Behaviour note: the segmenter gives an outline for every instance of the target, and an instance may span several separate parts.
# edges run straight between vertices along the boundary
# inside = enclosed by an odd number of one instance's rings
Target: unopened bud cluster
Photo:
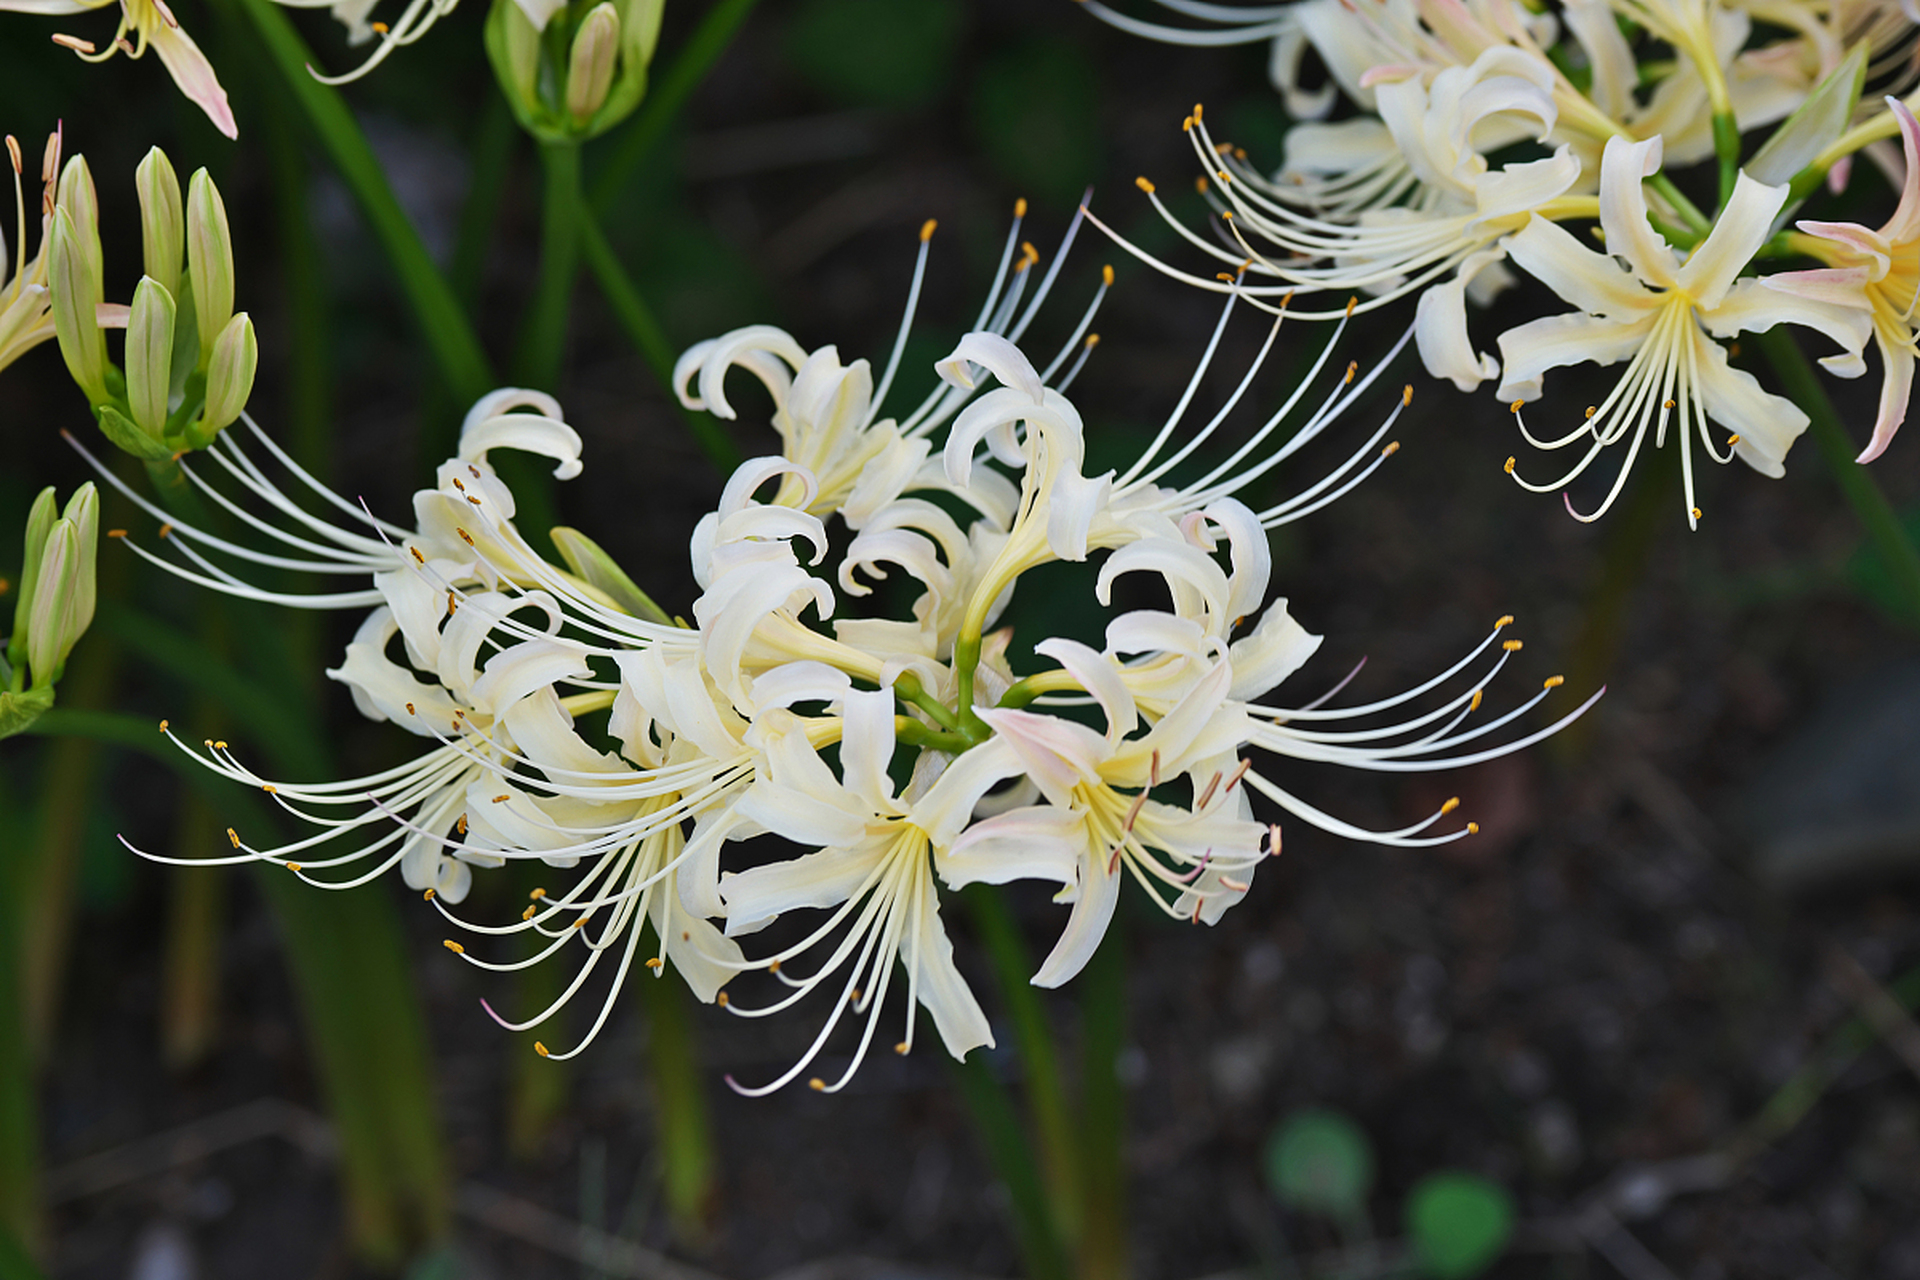
[[[498,80],[520,123],[537,138],[549,142],[583,141],[601,134],[632,113],[645,95],[648,68],[658,36],[664,0],[495,0],[486,24],[486,43]]]
[[[89,626],[95,611],[95,572],[98,536],[98,496],[92,483],[81,486],[61,510],[52,487],[42,490],[30,509],[25,531],[21,574],[13,612],[13,628],[0,661],[0,739],[21,732],[53,705],[55,685],[76,642]]]
[[[135,170],[141,216],[144,272],[127,307],[107,305],[96,192],[85,158],[76,155],[61,174],[49,231],[51,300],[55,330],[69,371],[90,402],[104,434],[119,448],[149,462],[205,447],[245,409],[257,366],[257,340],[248,314],[234,312],[234,264],[226,211],[217,187],[203,168],[192,176],[184,199],[171,161],[155,147]],[[114,365],[107,353],[106,330],[125,328],[123,367]]]

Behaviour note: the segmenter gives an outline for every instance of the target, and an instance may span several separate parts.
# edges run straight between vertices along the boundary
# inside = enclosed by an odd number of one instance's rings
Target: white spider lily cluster
[[[1366,830],[1327,814],[1278,779],[1278,757],[1386,772],[1457,767],[1516,750],[1555,730],[1508,732],[1559,680],[1501,715],[1476,719],[1485,688],[1521,646],[1498,623],[1480,647],[1431,681],[1381,702],[1338,708],[1281,691],[1319,644],[1270,593],[1269,530],[1332,501],[1380,465],[1407,391],[1345,461],[1295,495],[1255,508],[1269,470],[1345,416],[1378,376],[1327,372],[1330,342],[1301,384],[1235,442],[1225,435],[1281,325],[1219,411],[1198,425],[1185,418],[1238,299],[1230,299],[1178,407],[1126,469],[1088,475],[1086,425],[1066,390],[1098,340],[1089,330],[1112,273],[1052,359],[1038,366],[1023,342],[1066,252],[1045,271],[1014,227],[987,303],[910,413],[887,414],[914,305],[876,385],[871,366],[764,326],[734,331],[686,352],[675,376],[685,403],[734,418],[728,373],[745,369],[769,392],[782,452],[743,463],[690,540],[698,594],[683,621],[668,617],[582,534],[554,531],[566,568],[543,561],[516,527],[514,498],[487,461],[498,447],[544,454],[562,480],[580,471],[580,440],[549,396],[504,390],[477,404],[435,486],[416,495],[412,527],[382,521],[322,488],[248,421],[248,447],[228,432],[182,469],[202,494],[282,547],[263,552],[175,522],[162,531],[177,556],[134,548],[171,572],[215,590],[292,605],[370,610],[337,669],[362,712],[426,739],[413,760],[368,776],[318,785],[263,778],[222,741],[194,757],[270,796],[311,831],[281,844],[232,831],[233,861],[274,860],[316,886],[356,885],[396,868],[463,932],[446,945],[483,969],[518,969],[567,951],[578,969],[556,1004],[505,1026],[537,1026],[607,964],[615,992],[636,961],[745,1017],[774,1016],[817,996],[818,1035],[786,1072],[743,1093],[766,1093],[808,1073],[845,1017],[860,1024],[844,1070],[809,1077],[813,1088],[840,1089],[869,1051],[896,983],[905,986],[896,1051],[911,1050],[921,1007],[952,1055],[994,1042],[990,1024],[958,967],[940,908],[952,889],[1037,879],[1069,907],[1059,940],[1032,980],[1053,987],[1077,974],[1104,936],[1126,879],[1169,916],[1209,924],[1246,895],[1261,861],[1280,853],[1283,814],[1352,838],[1419,848],[1472,832],[1443,808],[1398,830]],[[1110,608],[1122,579],[1159,603],[1110,616],[1101,647],[1043,636],[1021,657],[1012,644],[1023,576],[1060,560],[1095,565],[1086,608]],[[501,924],[462,917],[475,870],[538,859],[559,878]],[[340,576],[345,589],[301,596],[255,580],[279,570]],[[772,975],[764,1003],[724,990],[743,973]],[[763,945],[751,935],[805,912],[812,924]],[[256,460],[254,445],[291,476],[291,493]],[[592,1041],[613,1003],[609,993],[592,1025],[564,1057]],[[1319,407],[1295,413],[1313,385],[1330,385]],[[928,224],[912,282],[916,300],[927,261]],[[847,615],[886,596],[905,607]]]
[[[1374,309],[1416,294],[1415,342],[1428,372],[1468,392],[1490,382],[1514,409],[1543,395],[1543,374],[1569,364],[1627,365],[1613,391],[1544,439],[1521,427],[1533,447],[1576,450],[1579,461],[1550,482],[1529,482],[1511,458],[1506,469],[1533,491],[1561,490],[1604,454],[1620,458],[1614,483],[1584,520],[1594,519],[1614,502],[1642,445],[1678,441],[1689,525],[1698,523],[1692,447],[1776,477],[1807,413],[1729,362],[1727,339],[1789,323],[1823,332],[1840,347],[1821,362],[1838,377],[1860,376],[1866,339],[1876,339],[1886,371],[1880,411],[1861,462],[1879,456],[1905,416],[1914,352],[1914,174],[1915,6],[1890,0],[1572,0],[1550,12],[1513,0],[1306,0],[1260,8],[1155,0],[1185,22],[1143,21],[1091,0],[1085,6],[1105,21],[1157,40],[1194,45],[1273,41],[1272,76],[1296,118],[1282,167],[1270,175],[1211,134],[1199,106],[1184,123],[1203,171],[1198,182],[1215,214],[1210,236],[1187,227],[1143,177],[1139,184],[1190,246],[1230,270],[1190,272],[1134,248],[1136,255],[1200,288],[1238,291],[1253,304],[1315,319]],[[1899,210],[1882,232],[1825,221],[1782,232],[1784,214],[1826,181],[1840,189],[1862,149],[1903,189]],[[1470,337],[1467,300],[1484,305],[1515,280],[1517,267],[1574,308],[1568,315],[1508,324],[1491,353]],[[1717,164],[1721,207],[1709,218],[1668,179],[1662,168]],[[1308,50],[1326,65],[1327,85],[1309,92],[1300,77]],[[1823,264],[1815,271],[1768,271],[1797,255]],[[1888,140],[1906,130],[1905,163]],[[1330,119],[1343,98],[1353,113]]]

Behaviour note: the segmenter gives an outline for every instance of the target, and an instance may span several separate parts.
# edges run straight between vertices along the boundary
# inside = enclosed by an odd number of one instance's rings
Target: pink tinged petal
[[[46,16],[65,16],[104,7],[116,0],[96,0],[92,3],[81,3],[76,0],[0,0],[0,12],[16,12]]]
[[[1856,377],[1865,371],[1861,353],[1873,330],[1873,317],[1864,297],[1839,304],[1771,286],[1769,278],[1737,281],[1718,307],[1700,317],[1708,331],[1716,337],[1727,337],[1738,332],[1763,332],[1780,323],[1792,323],[1827,333],[1842,347],[1842,355],[1825,357],[1822,363],[1839,376]]]
[[[1236,749],[1251,737],[1252,728],[1244,707],[1224,702],[1233,677],[1230,662],[1217,662],[1145,737],[1125,743],[1126,750],[1102,767],[1101,774],[1110,784],[1132,786],[1147,785],[1156,769],[1162,779],[1184,771],[1189,760]]]
[[[1499,376],[1500,365],[1489,356],[1474,351],[1467,327],[1465,300],[1466,287],[1474,272],[1502,256],[1498,249],[1471,255],[1454,277],[1428,287],[1419,298],[1416,309],[1415,334],[1417,351],[1430,375],[1450,380],[1461,392],[1473,391],[1485,380]]]
[[[919,1002],[927,1009],[947,1051],[958,1060],[977,1047],[992,1047],[995,1043],[988,1019],[953,960],[953,946],[938,915],[936,896],[930,883],[920,888],[921,906],[917,912],[913,938],[902,949],[902,958],[912,965],[912,983]]]
[[[1740,437],[1733,452],[1755,470],[1773,479],[1784,475],[1783,457],[1809,421],[1805,413],[1786,399],[1766,392],[1752,375],[1729,366],[1724,348],[1702,336],[1696,338],[1696,384],[1709,417]]]
[[[871,841],[849,848],[825,848],[792,860],[766,865],[721,877],[720,893],[727,905],[726,934],[731,937],[756,930],[781,913],[800,908],[823,908],[838,905],[857,893],[870,878],[888,845]]]
[[[1777,290],[1808,300],[1845,308],[1870,309],[1871,305],[1865,294],[1865,286],[1872,277],[1869,267],[1821,268],[1790,272],[1782,272],[1759,278],[1767,289]],[[1709,329],[1714,327],[1709,317]]]
[[[1840,243],[1859,256],[1869,259],[1869,273],[1865,278],[1872,280],[1883,279],[1888,270],[1893,249],[1885,237],[1880,233],[1852,223],[1801,220],[1795,224],[1797,229],[1810,235]]]
[[[1035,653],[1059,662],[1101,706],[1107,722],[1107,741],[1113,744],[1131,733],[1139,721],[1133,698],[1112,661],[1084,644],[1066,638],[1051,638],[1034,645]]]
[[[1535,215],[1524,228],[1504,242],[1509,258],[1579,311],[1608,316],[1621,323],[1642,317],[1661,300],[1607,255],[1589,250],[1559,225]]]
[[[1678,284],[1689,293],[1704,312],[1716,307],[1771,233],[1772,224],[1786,200],[1789,188],[1761,183],[1742,172],[1737,175],[1736,188],[1705,241],[1695,248],[1677,274]]]
[[[1920,232],[1920,123],[1905,103],[1889,97],[1887,101],[1900,126],[1905,160],[1905,179],[1898,208],[1882,230],[1887,239],[1897,242],[1912,242]]]
[[[1082,868],[1085,873],[1067,925],[1052,951],[1031,980],[1033,985],[1048,988],[1058,987],[1077,975],[1097,949],[1112,919],[1119,895],[1121,873],[1107,874],[1106,858],[1103,854],[1083,861]]]
[[[1498,340],[1505,372],[1497,395],[1503,401],[1533,401],[1540,397],[1543,376],[1548,370],[1585,361],[1607,366],[1631,356],[1643,343],[1654,319],[1651,313],[1643,320],[1628,325],[1604,318],[1573,314],[1541,318],[1507,331]]]
[[[1672,287],[1677,264],[1673,250],[1650,225],[1642,180],[1659,170],[1662,152],[1662,138],[1658,134],[1646,140],[1633,143],[1616,136],[1607,140],[1603,154],[1599,196],[1600,218],[1609,252],[1625,257],[1643,282],[1653,287]]]
[[[1060,806],[1033,806],[1014,810],[974,823],[954,840],[951,848],[937,857],[936,866],[942,881],[955,890],[971,883],[1003,884],[1018,880],[1037,879],[1066,886],[1075,883],[1079,859],[1088,852],[1088,832],[1083,816]]]
[[[183,29],[161,23],[146,32],[150,46],[154,49],[184,95],[201,107],[215,126],[230,139],[237,139],[237,127],[224,90],[219,83],[210,62]]]
[[[1111,750],[1105,737],[1086,727],[1054,716],[1003,708],[976,708],[976,713],[1004,740],[1019,759],[1024,771],[1054,804],[1068,804],[1074,786],[1098,780],[1100,767]]]
[[[1906,343],[1891,343],[1883,339],[1879,344],[1885,368],[1885,374],[1876,422],[1870,442],[1856,460],[1860,463],[1872,462],[1882,454],[1903,424],[1909,406],[1915,359],[1912,346]]]

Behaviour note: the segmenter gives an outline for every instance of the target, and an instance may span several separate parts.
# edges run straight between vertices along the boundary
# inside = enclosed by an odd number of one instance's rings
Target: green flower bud
[[[70,374],[95,406],[108,400],[106,381],[107,359],[104,336],[97,323],[97,310],[103,298],[102,272],[91,264],[86,244],[87,232],[78,227],[68,206],[57,206],[51,228],[51,262],[48,282],[58,343]],[[97,235],[92,239],[97,250]]]
[[[62,169],[56,192],[56,205],[67,210],[77,232],[76,245],[84,250],[86,269],[95,281],[104,281],[104,257],[98,227],[98,204],[95,186],[83,155],[75,155]]]
[[[576,31],[570,52],[566,93],[566,109],[575,124],[584,127],[606,102],[610,92],[619,51],[620,19],[613,5],[603,0],[588,13]]]
[[[207,375],[205,408],[193,442],[199,447],[205,447],[219,431],[237,419],[246,406],[255,378],[258,354],[256,337],[249,315],[243,312],[234,316],[215,341]]]
[[[36,588],[41,558],[52,527],[59,515],[55,490],[49,487],[41,491],[30,508],[25,528],[21,581],[16,599],[13,631],[8,646],[8,659],[16,667],[26,660],[26,639],[32,601]]]
[[[133,421],[144,432],[157,440],[164,436],[169,407],[176,307],[172,295],[160,282],[149,276],[142,278],[133,296],[125,344],[125,377],[127,398]]]
[[[195,172],[189,183],[187,211],[187,260],[194,310],[200,338],[200,359],[203,366],[210,357],[215,340],[233,316],[234,280],[233,256],[226,212],[217,188],[204,168]]]
[[[136,169],[136,184],[141,212],[145,274],[157,282],[173,297],[179,296],[184,242],[184,227],[181,191],[174,168],[166,154],[154,146]]]
[[[79,571],[73,588],[77,595],[76,612],[80,619],[79,629],[82,633],[90,624],[95,614],[99,510],[98,494],[92,481],[82,485],[69,500],[62,513],[62,519],[74,527],[80,553]]]
[[[28,625],[28,659],[33,675],[33,686],[37,688],[54,684],[62,674],[66,658],[91,619],[93,595],[91,582],[84,595],[77,589],[83,566],[78,532],[72,522],[62,519],[54,523],[42,553]]]

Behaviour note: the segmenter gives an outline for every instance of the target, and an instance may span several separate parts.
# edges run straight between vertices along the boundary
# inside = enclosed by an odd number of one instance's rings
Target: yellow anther
[[[1147,178],[1143,176],[1136,177],[1136,186],[1142,191],[1148,194],[1153,194],[1155,190],[1154,184],[1150,182]]]
[[[415,704],[409,701],[404,704],[407,712],[409,715],[413,715],[417,714]]]
[[[462,813],[457,820],[455,826],[457,833],[463,836],[467,833],[468,827],[468,819],[466,814]]]
[[[473,546],[477,545],[471,535],[463,528],[457,528],[456,532],[469,546]]]
[[[277,788],[272,784],[263,784],[262,789],[266,794],[277,794]]]
[[[523,922],[531,921],[537,910],[534,906],[530,905],[523,911],[521,918]]]
[[[226,750],[228,746],[227,742],[223,740],[216,740],[213,744],[214,749],[219,750]]]
[[[576,930],[583,928],[588,923],[591,918],[590,914],[579,917],[570,927]]]
[[[825,1082],[820,1077],[815,1077],[808,1080],[808,1087],[812,1090],[818,1092],[824,1092],[826,1088]]]
[[[172,523],[163,523],[158,532],[157,536],[164,539],[169,537],[173,529]]]
[[[1218,170],[1214,175],[1217,181],[1224,186],[1229,184],[1231,179],[1229,173],[1224,170]]]
[[[510,799],[510,793],[505,793],[492,797],[491,802],[495,804],[503,803]]]
[[[1195,122],[1192,116],[1189,115],[1184,118],[1182,126],[1183,132],[1191,132]]]
[[[542,888],[535,887],[529,894],[530,899],[536,901],[546,897],[546,891]]]
[[[1195,178],[1195,188],[1197,193],[1204,195],[1210,186],[1206,175],[1200,175]]]
[[[1544,688],[1549,689],[1553,689],[1559,687],[1564,684],[1564,677],[1560,675],[1555,675],[1546,679],[1544,683]]]
[[[1028,207],[1028,203],[1024,196],[1016,199],[1014,210],[1014,216],[1017,218],[1022,218],[1026,215]]]
[[[443,940],[444,947],[456,955],[465,955],[465,949],[461,943],[451,939]]]
[[[729,1006],[730,1002],[730,997],[727,992],[722,991],[716,994],[716,1003],[723,1008]]]
[[[456,490],[464,494],[466,491],[466,487],[463,482],[456,477],[452,477],[451,483]]]
[[[124,539],[127,535],[127,531],[123,528],[112,528],[107,531],[107,536],[111,538],[119,538]]]
[[[1233,273],[1221,272],[1216,275],[1217,280],[1229,283],[1235,282],[1237,278]]]
[[[1703,510],[1696,506],[1691,509],[1690,513],[1693,520],[1698,521],[1703,517]]]
[[[1357,306],[1358,301],[1357,296],[1350,298],[1345,310],[1345,315],[1350,318]]]
[[[1511,639],[1503,642],[1502,648],[1508,652],[1516,652],[1521,650],[1523,646],[1523,641],[1516,639]]]
[[[167,733],[169,726],[169,721],[166,719],[162,719],[159,723],[158,728],[161,733]]]
[[[1470,713],[1477,710],[1483,699],[1483,691],[1479,690],[1475,690],[1470,698],[1469,709]]]
[[[1357,373],[1357,361],[1350,361],[1346,369],[1343,379],[1343,385],[1351,384]]]
[[[1400,447],[1399,442],[1393,441],[1383,448],[1382,453],[1382,457],[1390,457],[1397,453]]]
[[[1203,120],[1203,104],[1196,103],[1192,111],[1192,115],[1196,122]]]
[[[550,1056],[549,1050],[539,1041],[534,1042],[534,1049],[539,1056],[545,1058]]]
[[[241,847],[241,842],[234,828],[230,827],[226,829],[226,833],[233,848],[237,849]]]
[[[1233,210],[1229,209],[1221,211],[1221,217],[1226,221],[1231,222],[1235,215]]]
[[[896,1043],[894,1047],[896,1054],[903,1056],[908,1053],[910,1046],[906,1041]]]
[[[937,219],[927,219],[920,228],[919,239],[924,243],[931,239],[937,227]]]
[[[1403,392],[1402,403],[1403,407],[1410,405],[1411,400],[1413,396],[1413,389],[1411,384],[1406,384],[1403,388]]]
[[[389,33],[390,27],[384,22],[377,21],[369,24],[372,31],[376,34],[383,36]]]
[[[423,554],[415,547],[409,546],[408,551],[417,563],[424,565],[425,561]]]
[[[1114,270],[1110,263],[1102,266],[1102,278],[1103,286],[1110,287],[1114,284]]]
[[[661,970],[664,966],[664,961],[658,957],[652,957],[645,961],[645,965],[648,969],[655,970]]]
[[[1673,398],[1667,398],[1663,404],[1663,408],[1667,410],[1671,410],[1675,408],[1677,403]]]
[[[1515,619],[1514,615],[1506,614],[1497,619],[1495,624],[1495,629],[1498,630],[1514,623]]]
[[[1727,443],[1729,448],[1740,443],[1741,437],[1737,432],[1729,437]]]
[[[1450,798],[1444,802],[1439,812],[1443,816],[1450,813],[1458,807],[1460,803],[1460,799],[1456,796]]]
[[[436,895],[436,890],[432,888],[427,888],[423,894],[423,901],[432,902]]]
[[[1467,835],[1477,834],[1479,830],[1477,822],[1468,822],[1466,827]]]
[[[767,967],[767,972],[778,974],[781,970],[781,962],[777,959],[770,962]]]
[[[1517,416],[1521,412],[1524,402],[1516,399],[1510,404],[1510,412]]]
[[[1513,456],[1509,456],[1504,465],[1504,470],[1506,474],[1512,475],[1516,469],[1517,459]]]
[[[1594,406],[1588,406],[1584,413],[1585,419],[1590,420],[1594,417],[1598,409]]]
[[[296,874],[300,872],[302,868],[299,863],[289,861],[285,863],[286,869]]]
[[[1087,350],[1091,350],[1099,344],[1101,336],[1097,333],[1090,333],[1084,341],[1084,346]]]
[[[453,590],[449,589],[447,593],[447,612],[450,617],[457,611],[457,599],[456,594]]]

